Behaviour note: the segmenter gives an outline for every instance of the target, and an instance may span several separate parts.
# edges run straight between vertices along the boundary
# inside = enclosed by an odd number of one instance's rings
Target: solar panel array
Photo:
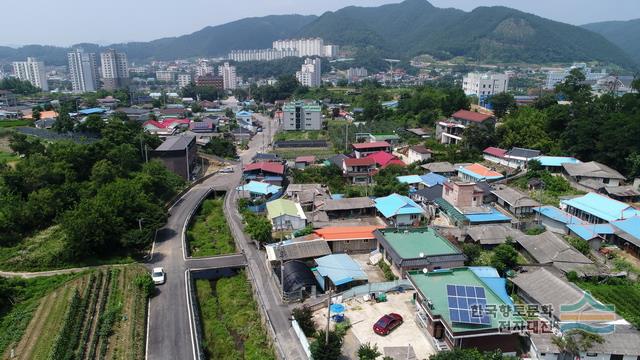
[[[447,290],[448,304],[451,321],[461,323],[472,324],[491,325],[491,319],[485,310],[487,303],[484,287],[447,284]]]

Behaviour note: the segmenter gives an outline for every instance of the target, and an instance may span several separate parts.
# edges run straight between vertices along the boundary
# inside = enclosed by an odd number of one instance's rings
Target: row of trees
[[[91,128],[101,139],[89,144],[81,144],[68,141],[45,143],[38,139],[14,133],[10,140],[10,148],[24,157],[13,168],[0,163],[0,246],[13,246],[29,235],[53,225],[60,225],[64,233],[66,261],[78,261],[86,257],[135,252],[144,248],[152,241],[154,231],[164,223],[166,215],[162,205],[184,184],[181,179],[167,170],[161,163],[153,161],[145,163],[144,147],[156,148],[159,140],[144,133],[138,124],[115,118]]]

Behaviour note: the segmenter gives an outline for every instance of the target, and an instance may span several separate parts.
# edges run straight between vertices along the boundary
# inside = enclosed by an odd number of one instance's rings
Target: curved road
[[[249,241],[242,230],[241,221],[237,212],[234,189],[241,181],[241,165],[250,162],[252,157],[266,145],[270,143],[276,128],[275,123],[266,117],[262,121],[271,121],[272,134],[258,133],[250,143],[249,148],[240,155],[242,162],[235,166],[234,174],[218,174],[193,187],[170,209],[170,216],[164,228],[158,231],[150,266],[163,266],[167,275],[166,283],[158,287],[158,294],[150,300],[147,340],[147,359],[186,360],[190,359],[199,360],[196,348],[196,336],[190,308],[187,281],[187,271],[192,268],[208,268],[228,261],[229,265],[237,264],[240,260],[237,255],[204,259],[188,259],[183,248],[182,238],[186,222],[190,215],[198,206],[203,198],[211,189],[231,191],[225,202],[225,212],[238,247],[243,250],[252,274],[260,274],[258,280],[253,279],[260,296],[257,300],[267,311],[276,333],[276,346],[281,348],[286,359],[307,359],[290,325],[288,308],[280,302],[278,291],[270,280],[266,278],[267,270],[262,255]]]

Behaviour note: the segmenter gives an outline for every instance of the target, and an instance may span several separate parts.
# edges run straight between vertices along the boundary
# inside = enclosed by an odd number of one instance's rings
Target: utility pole
[[[138,221],[139,226],[139,230],[142,231],[142,222],[144,219],[145,218],[141,218],[137,219]]]
[[[332,287],[330,285],[329,289],[329,293],[327,311],[327,321],[326,328],[325,341],[325,345],[328,345],[329,339],[329,332],[330,324],[331,312],[330,308],[331,304],[332,291]]]
[[[281,294],[283,302],[284,302],[284,252],[283,245],[282,218],[281,216],[279,229],[280,231],[279,254],[280,256],[280,272],[281,290]]]

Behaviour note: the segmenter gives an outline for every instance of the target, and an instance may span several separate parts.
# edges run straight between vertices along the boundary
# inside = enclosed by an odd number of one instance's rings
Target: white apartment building
[[[175,71],[167,70],[158,70],[160,71],[156,71],[156,77],[157,81],[172,82],[174,82],[176,78],[176,73]]]
[[[98,88],[98,78],[99,80],[96,53],[86,53],[81,49],[76,49],[75,51],[68,53],[68,61],[69,73],[72,84],[73,91],[79,93],[96,91]]]
[[[463,77],[463,81],[462,85],[464,93],[469,96],[473,95],[481,99],[504,92],[508,91],[508,83],[509,79],[507,75],[502,73],[490,73],[492,72],[484,73],[472,72]]]
[[[191,74],[178,74],[177,77],[177,82],[179,87],[182,88],[186,87],[187,86],[192,82],[192,78]]]
[[[297,51],[297,56],[301,57],[310,56],[325,56],[325,47],[323,39],[319,38],[305,38],[301,39],[295,39],[277,40],[272,43],[273,49],[278,50],[287,50],[291,49]]]
[[[254,61],[269,61],[281,59],[287,57],[298,57],[297,51],[292,49],[281,50],[271,49],[255,49],[253,50],[234,50],[229,53],[227,57],[231,60],[239,62]]]
[[[311,87],[318,87],[322,84],[321,75],[321,58],[307,58],[304,63],[301,67],[301,71],[296,72],[296,77],[299,82],[304,86]]]
[[[362,67],[358,68],[351,68],[347,69],[346,74],[347,79],[350,81],[354,81],[364,77],[368,77],[368,72],[366,68]]]
[[[108,90],[112,90],[126,86],[129,78],[129,74],[127,57],[125,53],[117,52],[113,49],[108,49],[108,50],[100,54],[101,58],[102,84],[104,88]]]
[[[338,56],[339,47],[336,45],[324,45],[323,56],[332,58]]]
[[[598,73],[592,72],[592,69],[588,67],[586,63],[575,63],[570,67],[560,71],[549,71],[547,78],[546,89],[554,89],[557,84],[562,82],[569,74],[571,70],[576,69],[580,69],[585,76],[585,80],[590,81],[596,81],[609,75],[607,74],[605,68]]]
[[[26,61],[18,62],[13,62],[13,72],[15,77],[23,81],[29,81],[34,86],[39,88],[43,91],[49,91],[46,75],[44,62],[36,60],[36,58],[28,57]]]
[[[321,109],[320,105],[301,102],[294,102],[283,105],[283,117],[282,122],[283,130],[288,131],[321,130],[322,128],[322,120]]]
[[[236,89],[237,85],[236,68],[235,66],[231,66],[228,62],[226,62],[218,68],[219,75],[223,77],[224,87],[225,90],[232,90]]]
[[[208,61],[204,60],[201,60],[198,64],[196,68],[196,75],[197,77],[210,75],[213,74],[214,69],[213,67],[209,65]]]

